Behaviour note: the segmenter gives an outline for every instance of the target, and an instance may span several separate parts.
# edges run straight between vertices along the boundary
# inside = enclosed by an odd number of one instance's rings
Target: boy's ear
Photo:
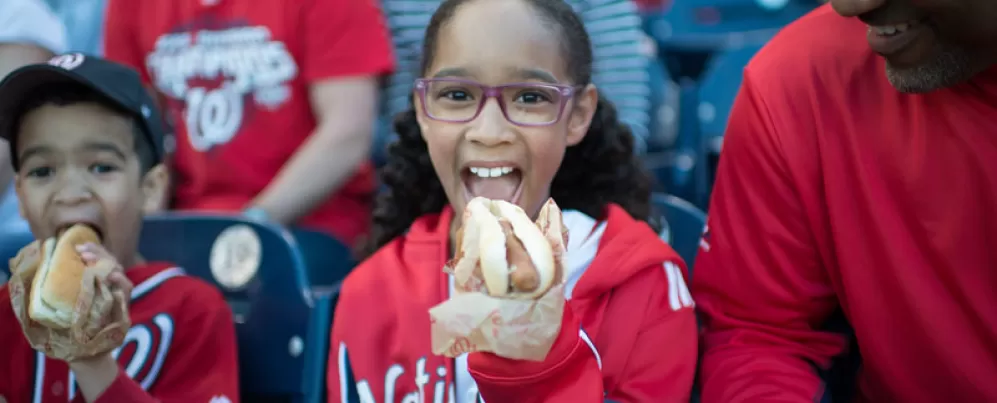
[[[146,173],[142,179],[141,188],[144,200],[143,205],[143,213],[150,214],[160,212],[166,209],[167,195],[170,179],[169,171],[164,164],[158,164]]]
[[[593,84],[589,84],[579,91],[576,96],[576,100],[568,117],[568,128],[567,145],[572,146],[576,145],[582,141],[587,133],[597,108],[598,102],[598,90]]]

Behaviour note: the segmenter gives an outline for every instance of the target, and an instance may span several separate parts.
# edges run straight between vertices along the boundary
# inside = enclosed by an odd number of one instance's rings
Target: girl
[[[612,105],[600,100],[591,80],[592,54],[589,39],[577,15],[561,0],[445,0],[427,27],[421,77],[416,83],[414,109],[398,118],[399,141],[392,146],[383,179],[388,190],[376,203],[369,258],[345,279],[333,326],[328,384],[330,402],[595,402],[605,399],[629,402],[688,401],[696,364],[696,327],[693,304],[683,280],[684,262],[648,227],[650,182],[632,153],[633,137],[618,121]],[[534,215],[550,196],[565,210],[564,221],[570,233],[565,262],[567,301],[560,334],[544,362],[515,361],[487,353],[471,353],[454,360],[431,354],[429,308],[447,299],[453,284],[441,270],[452,254],[454,237],[465,203],[476,196],[508,200]]]

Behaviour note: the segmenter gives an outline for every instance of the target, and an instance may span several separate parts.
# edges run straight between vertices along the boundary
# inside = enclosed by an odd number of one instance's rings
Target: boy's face
[[[17,139],[17,154],[20,165],[15,182],[22,216],[26,219],[36,239],[45,239],[76,223],[90,223],[102,234],[104,246],[126,267],[136,263],[136,249],[143,216],[158,209],[167,181],[165,169],[161,164],[143,176],[135,149],[132,121],[100,105],[92,103],[79,103],[65,106],[48,104],[33,110],[23,117]]]

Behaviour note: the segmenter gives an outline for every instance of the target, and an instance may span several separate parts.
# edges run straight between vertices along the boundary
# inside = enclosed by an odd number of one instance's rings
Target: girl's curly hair
[[[618,204],[636,219],[649,222],[651,214],[650,198],[653,182],[633,152],[634,142],[630,129],[619,121],[614,106],[600,96],[593,119],[586,135],[580,143],[567,149],[561,165],[551,185],[550,194],[562,209],[573,209],[593,217],[602,217],[608,203]],[[422,137],[414,108],[395,117],[395,128],[398,138],[388,149],[388,160],[381,172],[381,180],[387,189],[376,199],[370,238],[360,252],[365,257],[404,233],[415,220],[422,215],[441,211],[448,201],[430,160],[427,145]],[[586,85],[592,81],[592,52],[589,37],[580,19],[570,6],[562,0],[523,0],[535,9],[543,19],[559,32],[570,75],[573,84]],[[426,31],[421,72],[425,73],[434,58],[438,33],[442,25],[452,18],[459,6],[472,0],[445,0],[432,18]]]

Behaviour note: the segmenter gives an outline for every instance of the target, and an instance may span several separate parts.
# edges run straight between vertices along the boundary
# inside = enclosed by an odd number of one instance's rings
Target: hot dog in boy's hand
[[[561,271],[555,250],[561,251],[565,242],[560,210],[553,201],[549,201],[542,209],[537,223],[532,222],[521,208],[508,202],[477,197],[471,200],[465,210],[463,225],[457,236],[457,246],[456,259],[478,259],[475,270],[479,270],[488,294],[497,297],[524,299],[535,299],[545,294],[551,287],[560,282]],[[472,262],[459,262],[467,265]]]

